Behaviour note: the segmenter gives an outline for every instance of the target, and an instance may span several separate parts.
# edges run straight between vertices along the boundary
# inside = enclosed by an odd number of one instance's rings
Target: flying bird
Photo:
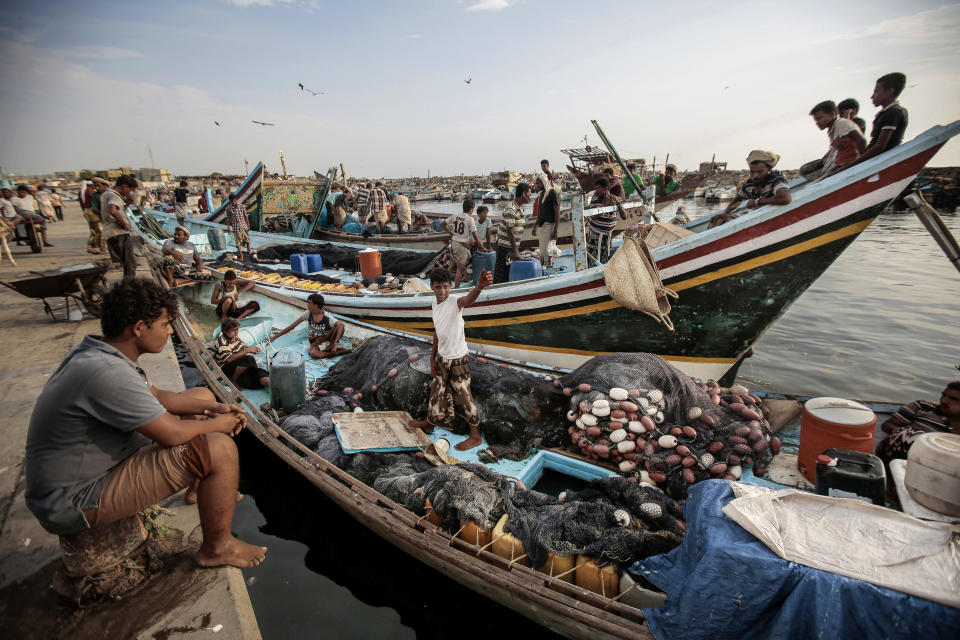
[[[252,120],[251,122],[262,126],[275,126],[274,123],[270,123],[266,122]]]
[[[470,84],[472,80],[472,77],[465,80],[463,81],[467,84]]]
[[[304,83],[298,83],[298,85],[301,90],[301,91],[305,91],[311,93],[313,96],[322,95],[325,93],[322,91],[315,91],[309,88],[307,88],[302,84]]]
[[[219,122],[215,121],[214,120],[214,124],[219,127],[220,126],[221,126]]]
[[[730,88],[730,86],[728,85],[724,87],[723,90],[726,90]]]

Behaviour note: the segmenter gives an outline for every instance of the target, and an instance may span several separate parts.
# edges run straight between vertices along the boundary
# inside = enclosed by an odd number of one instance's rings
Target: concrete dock
[[[44,311],[43,303],[0,286],[0,330],[4,334],[6,349],[0,360],[0,530],[0,625],[6,638],[150,638],[167,639],[215,633],[218,640],[233,639],[258,640],[261,636],[240,569],[231,568],[203,569],[196,566],[190,549],[167,560],[163,570],[125,598],[78,609],[51,590],[51,579],[60,561],[59,539],[45,532],[25,506],[23,464],[27,431],[34,404],[45,383],[68,351],[88,333],[100,333],[99,321],[94,318],[71,322],[54,322]],[[64,202],[65,221],[48,224],[48,237],[55,246],[33,255],[28,247],[10,244],[17,266],[11,265],[4,254],[0,263],[0,280],[10,282],[39,271],[106,258],[86,253],[88,230],[76,200]],[[155,387],[182,391],[184,383],[170,342],[163,353],[143,357],[140,361]],[[195,549],[200,541],[197,507],[186,505],[179,494],[163,504],[175,514],[167,523],[183,532]],[[107,276],[110,283],[118,279],[121,272],[112,269]],[[62,299],[48,302],[62,304]]]

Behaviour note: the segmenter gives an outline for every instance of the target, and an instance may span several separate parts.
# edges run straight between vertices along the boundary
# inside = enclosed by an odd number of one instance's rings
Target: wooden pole
[[[596,120],[590,120],[595,128],[599,136],[610,153],[616,160],[619,165],[633,185],[637,192],[643,199],[643,191],[633,175],[627,168],[624,162],[607,137]],[[658,222],[660,221],[654,210],[654,206],[650,205],[650,212],[654,220]]]
[[[344,187],[345,191],[348,187],[348,182],[347,175],[344,168],[343,163],[340,163],[339,168],[340,166],[340,171],[343,179]]]

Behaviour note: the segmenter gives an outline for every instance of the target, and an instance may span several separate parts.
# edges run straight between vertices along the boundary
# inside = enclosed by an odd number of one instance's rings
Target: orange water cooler
[[[801,421],[801,432],[797,463],[798,469],[810,483],[816,481],[816,458],[826,450],[834,448],[873,454],[875,428],[877,420],[875,413],[868,407],[850,400],[828,397],[809,399],[803,406]]]
[[[382,275],[382,269],[379,249],[367,248],[357,252],[361,273],[364,278],[375,278]]]

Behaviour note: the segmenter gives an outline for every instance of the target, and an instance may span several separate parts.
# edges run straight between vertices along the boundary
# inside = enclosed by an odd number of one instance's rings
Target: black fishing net
[[[342,357],[316,385],[325,393],[339,394],[367,410],[405,410],[416,418],[425,418],[427,411],[431,378],[429,358],[431,346],[424,342],[393,336],[386,335],[373,338],[352,353]],[[490,445],[507,445],[499,451],[508,457],[525,458],[531,447],[541,446],[542,440],[552,432],[563,429],[564,398],[550,382],[541,377],[497,365],[482,358],[470,357],[471,389],[480,417],[480,429]],[[452,431],[466,434],[469,427],[461,415],[457,415]]]
[[[330,243],[298,243],[294,244],[278,244],[258,247],[256,251],[259,261],[274,260],[289,262],[291,254],[320,254],[325,268],[341,268],[354,272],[359,271],[358,249]],[[443,251],[431,252],[380,248],[380,259],[383,272],[398,275],[416,276],[427,271],[431,264]]]
[[[688,485],[710,477],[738,479],[744,466],[753,465],[756,473],[763,473],[771,455],[779,451],[780,441],[771,435],[761,400],[742,387],[721,388],[715,381],[699,382],[687,376],[659,357],[651,354],[611,354],[594,358],[558,381],[569,398],[567,405],[570,438],[582,453],[592,459],[616,464],[622,474],[640,483],[659,486],[675,499],[685,499]]]

